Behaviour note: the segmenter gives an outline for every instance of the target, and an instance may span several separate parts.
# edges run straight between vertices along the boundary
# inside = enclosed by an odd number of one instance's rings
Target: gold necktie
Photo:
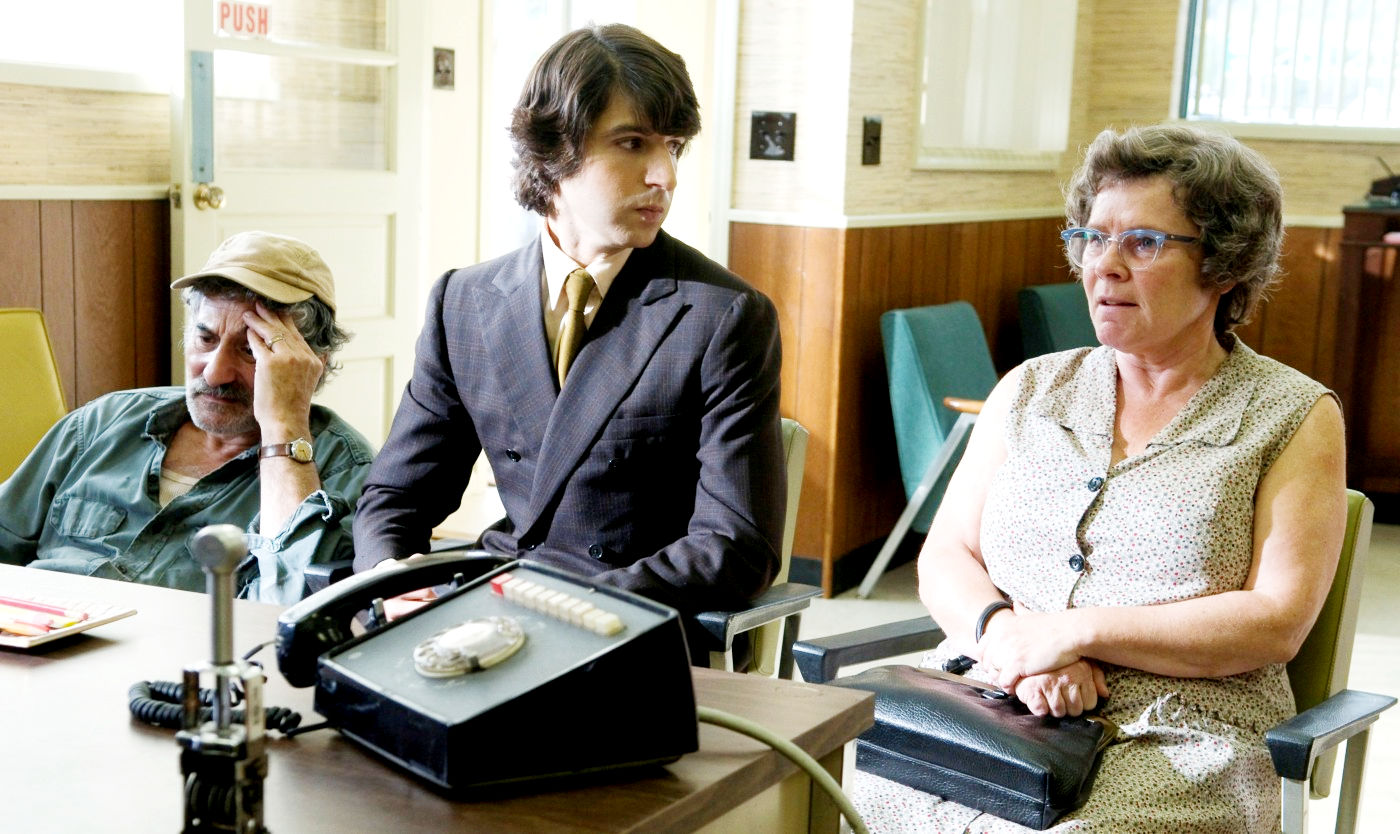
[[[565,282],[565,290],[568,306],[560,325],[556,356],[556,366],[559,383],[562,388],[569,369],[583,342],[585,332],[584,307],[594,285],[593,277],[584,269],[577,269],[570,273]]]

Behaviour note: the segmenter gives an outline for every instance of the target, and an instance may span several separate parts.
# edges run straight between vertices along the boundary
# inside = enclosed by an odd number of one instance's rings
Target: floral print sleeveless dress
[[[1227,338],[1228,356],[1214,374],[1141,453],[1110,466],[1117,379],[1114,350],[1104,347],[1061,352],[1027,361],[1006,428],[1007,460],[995,475],[983,513],[981,540],[990,577],[1008,596],[1036,611],[1057,611],[1071,607],[1142,606],[1242,589],[1251,565],[1254,489],[1326,389],[1299,372],[1254,352],[1232,336]],[[1102,711],[1122,728],[1106,752],[1088,802],[1051,831],[1140,832],[1272,832],[1279,828],[1280,788],[1263,741],[1263,732],[1296,712],[1283,664],[1225,678],[1181,679],[1111,665],[1105,668],[1110,697]],[[1030,829],[859,771],[852,776],[852,796],[872,832],[1022,832]],[[940,665],[950,650],[940,647],[925,657],[924,665]]]

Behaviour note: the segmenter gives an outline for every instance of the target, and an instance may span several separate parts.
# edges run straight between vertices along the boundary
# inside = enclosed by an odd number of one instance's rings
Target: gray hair
[[[320,390],[330,376],[342,367],[331,359],[348,341],[351,335],[336,323],[334,312],[323,302],[314,296],[302,301],[289,304],[271,300],[233,281],[216,276],[205,276],[196,279],[182,291],[182,299],[191,312],[197,311],[205,298],[216,298],[251,303],[260,303],[271,311],[288,313],[301,336],[316,354],[326,359],[325,368],[315,390]]]
[[[1119,182],[1163,175],[1172,183],[1174,200],[1186,216],[1200,228],[1204,255],[1200,277],[1203,287],[1226,290],[1215,313],[1215,331],[1219,336],[1250,320],[1279,279],[1279,259],[1283,242],[1282,189],[1277,172],[1263,156],[1230,136],[1174,125],[1134,127],[1118,133],[1110,129],[1100,133],[1086,150],[1084,161],[1066,188],[1066,215],[1071,226],[1086,226],[1098,191]]]

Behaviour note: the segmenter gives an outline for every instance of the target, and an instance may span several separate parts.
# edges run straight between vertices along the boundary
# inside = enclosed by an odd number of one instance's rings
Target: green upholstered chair
[[[1286,667],[1300,714],[1266,732],[1266,742],[1283,785],[1282,816],[1284,834],[1305,834],[1308,799],[1326,797],[1330,791],[1336,747],[1347,742],[1335,832],[1350,834],[1355,830],[1370,725],[1397,701],[1395,697],[1346,689],[1363,574],[1369,546],[1374,507],[1362,493],[1349,490],[1346,533],[1330,592],[1318,618],[1296,657]],[[805,682],[824,683],[834,678],[843,667],[931,649],[946,636],[930,617],[925,616],[798,643],[793,647],[794,660]]]
[[[0,356],[4,359],[0,372],[0,401],[5,404],[5,431],[0,433],[0,481],[7,479],[31,451],[42,437],[67,411],[53,348],[42,313],[34,309],[0,309]]]
[[[925,534],[976,417],[974,413],[960,413],[944,404],[948,398],[981,402],[991,392],[997,378],[982,326],[974,308],[964,300],[953,303],[888,311],[881,316],[881,327],[888,378],[892,416],[901,476],[908,502],[859,587],[858,596],[867,598],[909,530]]]
[[[1089,312],[1083,287],[1078,281],[1025,287],[1017,295],[1024,358],[1028,359],[1043,354],[1085,346],[1095,346],[1099,344]]]

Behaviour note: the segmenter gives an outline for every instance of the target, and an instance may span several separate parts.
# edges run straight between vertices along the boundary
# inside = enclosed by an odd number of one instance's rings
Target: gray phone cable
[[[850,800],[842,791],[835,779],[809,754],[796,745],[754,722],[736,715],[705,706],[697,706],[697,716],[699,721],[716,725],[747,735],[769,746],[791,760],[810,775],[830,797],[848,821],[854,834],[868,834],[868,830]]]

